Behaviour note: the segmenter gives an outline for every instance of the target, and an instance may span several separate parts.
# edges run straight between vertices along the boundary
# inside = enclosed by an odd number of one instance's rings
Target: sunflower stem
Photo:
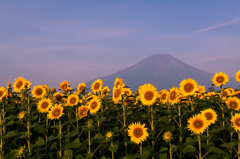
[[[30,99],[28,98],[27,102],[28,100],[28,106],[27,110],[28,114],[27,129],[28,133],[28,141],[27,139],[28,147],[28,157],[29,159],[31,155],[30,140],[30,125],[31,127],[30,120],[30,104],[29,106],[30,102]]]
[[[153,106],[151,106],[151,130],[154,130],[154,119]],[[152,139],[152,149],[154,152],[154,143],[155,145],[154,139]],[[154,134],[152,134],[152,137],[154,137]],[[154,157],[151,158],[154,159]]]
[[[238,136],[238,156],[239,154],[238,159],[240,159],[240,132],[238,131],[237,130]]]
[[[209,144],[209,139],[210,141],[209,136],[209,127],[207,127],[207,147]]]
[[[181,128],[182,127],[182,123],[181,118],[182,120],[181,115],[181,108],[182,107],[178,106],[178,110],[179,120],[179,127]],[[179,141],[182,142],[183,137],[182,134],[183,136],[183,131],[184,130],[180,129],[180,134]],[[180,159],[182,159],[182,146],[180,146],[180,157],[179,155]]]
[[[76,106],[75,113],[76,111],[76,116],[77,128],[78,130],[78,116],[77,111],[78,113],[77,108]]]
[[[172,153],[171,142],[169,142],[169,147],[170,159],[172,159]]]
[[[232,142],[233,132],[231,130],[230,135],[230,142]],[[232,158],[232,150],[233,150],[231,146],[230,148],[230,158]],[[233,110],[231,110],[231,118],[233,115]],[[231,127],[233,127],[233,123],[231,121]]]
[[[59,152],[59,156],[62,157],[62,139],[61,141],[62,137],[62,130],[61,121],[59,118],[59,132],[60,136],[59,141],[60,147]]]
[[[88,119],[88,140],[89,148],[88,153],[91,153],[91,147],[90,134],[90,119]]]
[[[126,136],[127,131],[126,126],[126,115],[125,108],[126,110],[123,99],[122,102],[123,114],[124,126],[125,130],[124,128],[124,133],[125,147],[125,155],[127,155],[127,149]]]
[[[48,145],[47,143],[48,137],[48,129],[46,129],[46,135],[45,136],[46,141],[45,146],[45,154],[48,154],[48,147],[47,149]],[[48,127],[48,117],[46,120],[46,128]],[[47,158],[47,155],[45,155],[45,158]]]
[[[114,159],[114,152],[112,150],[112,159]],[[113,140],[111,140],[111,145],[113,148]]]
[[[140,155],[142,155],[142,141],[140,144]]]
[[[200,133],[198,136],[199,148],[199,158],[197,159],[202,159],[201,152],[201,142]]]
[[[2,113],[4,110],[2,110],[3,109],[4,109],[4,104],[2,100],[2,105],[1,112],[0,117],[0,126],[1,124],[0,129],[0,136],[4,135],[3,134],[2,118]],[[3,144],[4,143],[3,138],[1,138],[0,143],[0,155],[1,159],[4,157]],[[3,119],[4,121],[4,118]]]

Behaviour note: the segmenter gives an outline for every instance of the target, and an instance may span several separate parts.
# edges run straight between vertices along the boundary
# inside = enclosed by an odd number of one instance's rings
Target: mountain
[[[162,89],[169,89],[175,86],[179,87],[180,82],[184,79],[189,78],[195,79],[198,83],[198,85],[205,85],[206,90],[211,86],[212,82],[213,74],[209,73],[193,67],[187,64],[168,54],[154,54],[134,65],[117,72],[108,76],[100,77],[86,83],[86,88],[91,88],[92,83],[97,79],[103,79],[103,86],[108,86],[112,90],[116,77],[123,79],[126,86],[130,87],[133,91],[138,90],[139,86],[143,85],[146,83],[151,83],[156,87],[158,91]],[[235,78],[229,78],[229,82],[223,87],[231,87],[235,89],[240,85],[236,83]]]

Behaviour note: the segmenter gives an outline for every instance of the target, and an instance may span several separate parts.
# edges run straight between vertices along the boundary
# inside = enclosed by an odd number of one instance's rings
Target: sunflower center
[[[80,113],[83,115],[87,114],[86,113],[86,110],[85,109]]]
[[[191,92],[194,88],[193,84],[189,83],[187,83],[184,87],[184,91],[188,92],[187,93]]]
[[[224,77],[222,76],[220,76],[216,78],[216,80],[218,83],[222,83],[224,81]]]
[[[124,94],[129,95],[129,91],[125,91]]]
[[[196,120],[193,125],[194,125],[195,128],[199,129],[203,127],[203,121],[201,120]]]
[[[39,89],[36,89],[35,93],[38,95],[42,95],[43,91],[40,87]]]
[[[118,88],[114,93],[114,97],[117,98],[118,98],[120,94],[120,90]]]
[[[55,109],[52,114],[53,114],[54,117],[58,117],[60,114],[60,110],[59,109]]]
[[[165,100],[166,98],[166,93],[164,93],[163,95],[162,93],[161,99]]]
[[[170,99],[173,100],[176,98],[176,92],[174,91],[173,90],[170,94]]]
[[[143,130],[140,128],[135,128],[133,132],[133,135],[138,138],[140,138],[143,134]]]
[[[214,119],[213,118],[213,117],[212,113],[209,112],[205,114],[205,116],[207,119],[208,120]]]
[[[222,92],[223,97],[225,97],[229,94],[225,91]]]
[[[85,90],[84,89],[84,86],[82,86],[78,89],[81,91]]]
[[[235,124],[239,127],[240,127],[240,118],[238,118],[235,120]]]
[[[66,84],[62,86],[63,89],[67,89],[67,85]]]
[[[48,107],[49,103],[47,102],[43,102],[41,106],[42,109],[46,109]]]
[[[57,101],[61,101],[62,97],[61,95],[57,95],[56,97]]]
[[[153,99],[153,92],[152,91],[148,91],[144,94],[144,98],[149,101]]]
[[[230,106],[230,109],[236,109],[237,107],[237,103],[234,101],[232,101],[229,106]]]
[[[94,101],[91,103],[91,108],[92,110],[96,109],[97,105],[97,103],[98,102]]]
[[[94,85],[94,89],[97,90],[99,89],[100,85],[101,84],[97,83]]]
[[[171,135],[169,133],[167,134],[166,135],[166,139],[170,139]]]
[[[3,95],[3,92],[1,90],[0,92],[0,97],[4,96]]]
[[[70,103],[73,104],[76,102],[76,98],[74,96],[72,99],[71,97]]]
[[[22,81],[18,81],[16,85],[16,86],[18,89],[22,87],[23,83]]]

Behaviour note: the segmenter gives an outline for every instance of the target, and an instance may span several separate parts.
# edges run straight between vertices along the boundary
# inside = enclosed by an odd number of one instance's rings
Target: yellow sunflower
[[[62,99],[63,101],[62,105],[65,107],[66,106],[68,106],[67,98],[63,97]]]
[[[2,98],[6,95],[7,91],[4,87],[0,87],[0,101],[2,101]]]
[[[64,113],[63,112],[63,108],[61,104],[57,105],[59,104],[55,104],[55,106],[51,107],[51,108],[50,112],[49,110],[47,115],[48,119],[52,119],[50,120],[55,119],[59,119]]]
[[[19,150],[18,148],[17,151],[17,158],[23,158],[21,157],[25,158],[25,155],[26,151],[27,151],[25,146],[20,146]]]
[[[141,123],[139,122],[135,122],[137,123],[133,123],[128,126],[128,136],[130,136],[131,143],[132,142],[133,142],[137,144],[139,144],[146,140],[149,135],[147,131],[147,128],[145,128],[145,124],[141,125]]]
[[[105,136],[108,141],[110,141],[112,139],[113,135],[114,134],[110,131],[106,132],[106,135]]]
[[[91,114],[96,114],[96,113],[100,108],[101,107],[101,103],[100,99],[96,98],[93,98],[89,101],[88,105],[88,109],[89,109]]]
[[[55,93],[56,91],[56,90],[53,86],[50,91],[50,93]]]
[[[207,121],[213,124],[215,124],[215,122],[217,119],[217,114],[213,109],[209,108],[207,109],[206,109],[202,111],[201,112],[202,115],[206,117]]]
[[[48,98],[45,98],[41,99],[38,103],[37,108],[39,112],[43,113],[47,113],[52,106],[51,100]]]
[[[209,99],[212,97],[213,97],[217,94],[214,92],[209,92],[206,94],[206,98]]]
[[[196,91],[200,93],[205,93],[205,86],[203,85],[198,85],[198,87]]]
[[[61,101],[64,95],[60,92],[55,92],[53,95],[53,97],[54,101],[59,102]]]
[[[164,133],[163,136],[163,140],[167,141],[165,142],[170,142],[171,140],[172,138],[173,140],[172,133],[168,131]]]
[[[24,118],[25,114],[24,110],[23,112],[22,110],[18,115],[18,117],[20,120]]]
[[[68,105],[71,106],[77,105],[79,101],[79,99],[78,95],[74,94],[70,95],[69,95],[67,99]]]
[[[117,77],[116,78],[114,84],[114,85],[113,89],[117,89],[119,87],[117,86],[124,87],[125,87],[125,84],[123,83],[123,79],[121,79]]]
[[[236,131],[240,131],[240,114],[239,113],[235,113],[234,117],[233,115],[231,121],[233,124],[233,126]]]
[[[231,92],[228,90],[226,89],[222,91],[222,96],[223,100],[227,99],[228,98],[226,97],[231,95]]]
[[[155,103],[157,96],[158,93],[156,87],[149,83],[150,84],[147,84],[145,83],[142,88],[143,89],[139,90],[140,96],[141,101],[143,105],[147,105],[150,106]]]
[[[87,96],[85,95],[83,96],[82,97],[79,101],[79,103],[84,104],[87,102]]]
[[[31,95],[35,98],[43,98],[46,93],[46,91],[42,85],[37,85],[39,86],[34,86],[34,87],[31,93],[33,94]]]
[[[22,77],[18,77],[20,78],[15,79],[15,82],[13,82],[13,89],[14,87],[13,91],[19,93],[20,93],[21,89],[25,89],[24,88],[26,84],[26,80]]]
[[[31,86],[31,82],[30,81],[26,81],[25,85],[27,88],[28,90]]]
[[[190,131],[191,131],[195,134],[199,134],[204,132],[207,127],[208,127],[210,123],[208,122],[206,117],[201,114],[199,114],[192,117],[193,118],[188,119],[188,123],[189,123],[187,127],[188,127]]]
[[[129,88],[123,88],[120,90],[124,93],[122,94],[126,94],[128,96],[132,95],[132,90]]]
[[[82,92],[83,92],[86,86],[86,84],[84,83],[79,83],[78,87],[77,88],[77,92],[81,93]]]
[[[78,116],[81,118],[85,117],[86,115],[87,117],[88,111],[88,106],[82,106],[78,108]]]
[[[180,88],[179,88],[181,92],[184,96],[193,95],[194,95],[195,91],[197,91],[198,87],[197,82],[193,79],[189,79],[189,78],[187,79],[183,79],[185,80],[181,81],[180,86]]]
[[[160,102],[163,104],[167,103],[169,94],[167,90],[164,89],[160,91]]]
[[[108,86],[105,87],[104,86],[101,92],[101,96],[104,97],[109,95],[110,90]]]
[[[120,87],[118,87],[115,89],[113,89],[113,93],[111,94],[113,94],[112,99],[115,104],[117,104],[121,99],[122,101],[122,98],[123,92],[121,91],[122,87],[118,86]]]
[[[97,93],[102,90],[103,82],[101,79],[96,79],[98,80],[95,80],[91,86],[91,90],[94,94]]]
[[[229,109],[233,109],[238,111],[240,108],[240,99],[239,99],[236,97],[230,97],[226,100],[226,104]]]
[[[236,77],[235,77],[237,82],[240,82],[240,69],[237,73],[236,71]]]
[[[230,81],[229,80],[228,75],[224,74],[226,73],[220,72],[219,73],[215,73],[215,74],[212,80],[213,84],[218,87],[222,85],[223,83],[225,86],[226,82]]]
[[[174,88],[170,89],[169,94],[168,98],[169,96],[168,100],[171,105],[175,105],[174,104],[179,102],[179,91],[177,87],[172,87]]]
[[[160,104],[161,102],[161,98],[160,94],[157,94],[156,99],[156,103]]]
[[[67,90],[69,86],[69,85],[68,81],[64,81],[60,83],[60,89],[63,91],[67,91]]]
[[[232,96],[234,93],[234,89],[232,88],[226,88],[226,90],[230,90],[229,91]]]

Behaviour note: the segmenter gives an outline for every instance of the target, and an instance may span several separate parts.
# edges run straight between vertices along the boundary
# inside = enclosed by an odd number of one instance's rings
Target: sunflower
[[[131,143],[132,142],[133,142],[137,144],[139,144],[143,142],[145,140],[146,140],[149,135],[147,131],[147,128],[145,128],[145,124],[141,125],[141,123],[139,122],[135,122],[137,123],[133,123],[129,125],[128,130],[128,136],[130,136]]]
[[[78,108],[78,116],[81,118],[85,117],[86,115],[87,117],[88,111],[88,106],[82,106]]]
[[[161,98],[160,94],[157,94],[156,97],[156,103],[160,104],[161,102]]]
[[[48,119],[52,119],[50,120],[55,119],[59,119],[64,113],[63,112],[63,108],[61,104],[57,105],[59,104],[55,104],[55,106],[51,107],[51,108],[50,112],[49,110],[47,115]]]
[[[6,95],[7,91],[4,87],[0,87],[0,101],[2,101],[2,98]]]
[[[101,79],[96,79],[98,80],[95,80],[91,86],[91,90],[94,94],[97,93],[102,90],[103,82]]]
[[[167,103],[167,101],[169,94],[167,90],[164,89],[159,92],[160,94],[160,102],[163,104]]]
[[[233,115],[231,121],[233,124],[233,126],[236,131],[240,131],[240,114],[239,113],[235,113],[234,117]]]
[[[197,82],[193,79],[189,79],[190,78],[186,79],[183,79],[185,80],[181,81],[180,85],[180,89],[181,93],[185,96],[192,95],[196,92],[194,91],[197,91],[198,87]]]
[[[209,99],[212,97],[213,97],[217,94],[214,92],[209,92],[206,94],[206,98]]]
[[[81,93],[82,92],[83,92],[86,86],[86,84],[84,83],[79,83],[78,87],[77,88],[77,92]]]
[[[174,104],[179,102],[179,91],[177,87],[172,87],[174,88],[170,89],[169,93],[168,100],[171,105],[175,105]]]
[[[63,97],[62,99],[63,103],[61,104],[65,107],[66,106],[68,106],[67,98]]]
[[[25,156],[26,151],[27,151],[25,146],[20,146],[19,150],[18,148],[17,151],[17,155],[16,153],[17,157],[18,158],[26,157]]]
[[[92,98],[89,102],[88,104],[88,108],[89,108],[91,114],[96,114],[96,113],[100,108],[101,107],[101,103],[100,99],[96,98]]]
[[[106,135],[105,136],[108,141],[110,141],[113,136],[113,133],[110,131],[106,132]]]
[[[79,100],[79,99],[78,95],[74,94],[68,96],[67,101],[69,106],[73,106],[77,104],[78,104]]]
[[[236,71],[236,77],[235,75],[236,81],[236,82],[240,82],[240,69],[237,73]]]
[[[37,85],[39,86],[34,86],[34,87],[31,93],[33,94],[31,95],[35,98],[43,98],[46,93],[46,91],[42,85]]]
[[[30,81],[26,81],[25,85],[28,90],[31,86],[31,82]]]
[[[170,142],[170,140],[174,138],[172,138],[172,133],[168,131],[164,133],[163,136],[163,140],[167,141],[165,142]]]
[[[188,119],[188,123],[189,123],[187,127],[188,127],[190,131],[191,131],[195,134],[199,134],[204,132],[207,127],[208,127],[210,123],[208,122],[206,117],[201,114],[197,114],[199,115],[194,115],[192,118]]]
[[[43,113],[47,113],[49,110],[50,107],[51,109],[52,105],[51,100],[48,98],[45,98],[41,99],[38,103],[37,108],[39,112]]]
[[[238,111],[240,108],[240,99],[239,99],[236,97],[230,97],[226,100],[226,104],[229,109],[233,109]]]
[[[228,90],[226,89],[222,91],[222,96],[223,100],[227,99],[228,98],[226,97],[231,95],[231,92]]]
[[[117,89],[119,87],[117,86],[123,87],[126,85],[123,83],[123,79],[119,79],[121,78],[116,77],[114,84],[114,85],[113,89]]]
[[[117,104],[122,98],[123,92],[121,91],[122,87],[118,86],[117,88],[113,89],[113,94],[112,99],[115,104]]]
[[[101,96],[104,97],[108,96],[110,91],[109,87],[107,86],[103,87],[103,88],[101,92]]]
[[[222,72],[218,72],[220,73],[215,73],[214,77],[212,79],[213,84],[218,87],[222,85],[223,83],[225,86],[226,82],[230,81],[229,80],[228,75],[227,75],[224,73]]]
[[[16,81],[14,82],[13,83],[14,92],[16,92],[20,93],[20,91],[22,88],[23,90],[26,84],[26,80],[22,77],[20,77],[14,80]]]
[[[68,81],[64,81],[60,83],[60,89],[63,91],[67,91],[67,90],[69,86],[69,85]]]
[[[127,94],[125,95],[130,96],[132,94],[132,90],[129,88],[123,88],[120,90],[124,93],[122,94]]]
[[[151,84],[150,83],[148,84],[145,83],[141,89],[142,90],[139,90],[141,102],[144,104],[142,105],[146,105],[151,106],[156,100],[158,92],[157,91],[155,87],[156,86],[154,86]]]
[[[84,104],[87,102],[87,96],[85,95],[83,96],[82,97],[79,101],[79,103]]]
[[[215,122],[217,119],[217,114],[213,109],[209,108],[207,109],[206,109],[202,111],[201,112],[202,115],[206,117],[207,121],[213,124],[215,124]]]
[[[64,95],[60,92],[55,92],[53,95],[53,97],[54,101],[59,102],[62,100],[63,96]]]
[[[196,91],[200,93],[205,93],[205,86],[203,85],[198,85],[198,87]]]
[[[234,89],[232,88],[226,88],[226,90],[230,90],[229,91],[232,96],[234,93]]]
[[[56,91],[56,90],[53,86],[50,91],[50,93],[55,93]]]
[[[18,115],[18,117],[20,120],[24,118],[25,114],[24,110],[23,112],[22,110]]]

